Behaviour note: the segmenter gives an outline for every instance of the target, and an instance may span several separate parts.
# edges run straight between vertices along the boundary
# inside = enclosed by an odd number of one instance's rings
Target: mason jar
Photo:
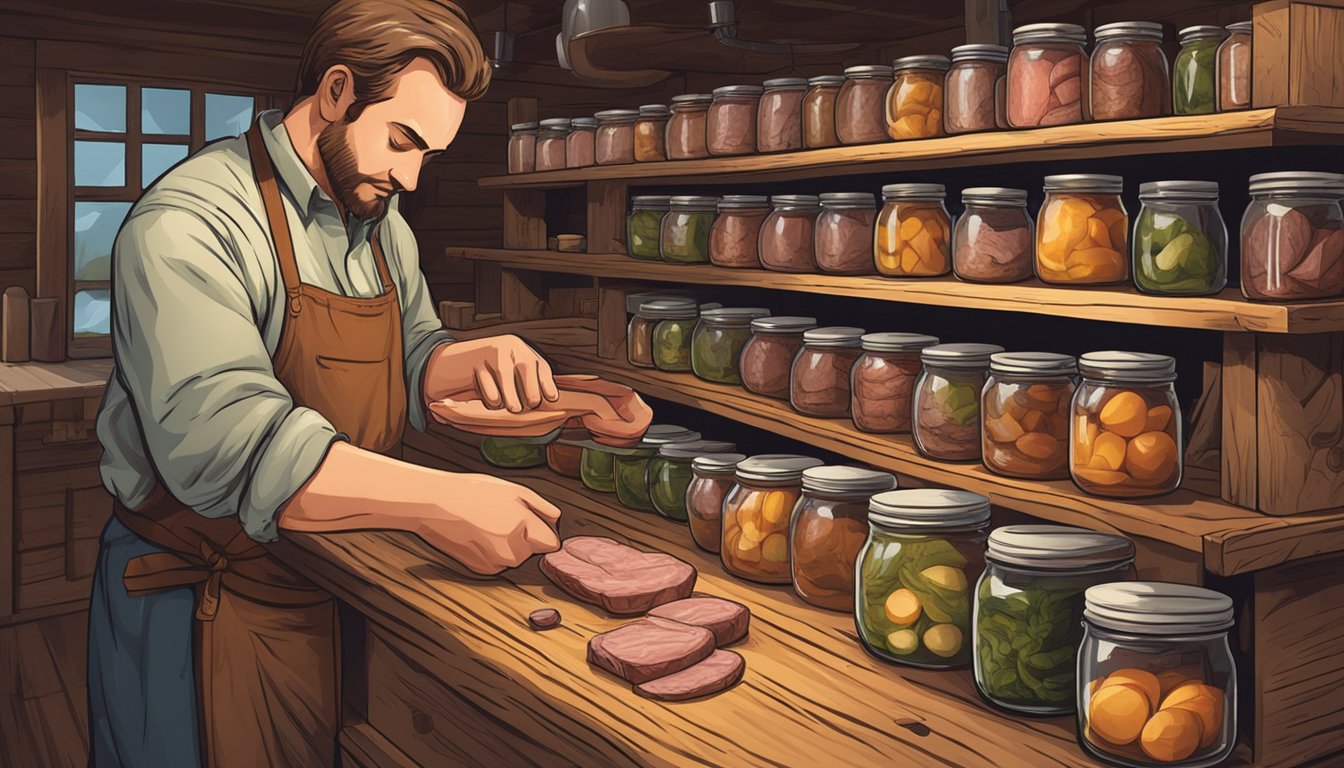
[[[1119,22],[1098,26],[1095,31],[1096,45],[1091,58],[1090,106],[1092,119],[1099,121],[1147,118],[1169,114],[1171,107],[1171,78],[1163,45],[1163,29],[1160,24],[1151,22]]]
[[[595,137],[595,164],[602,165],[626,164],[635,162],[634,147],[635,143],[634,126],[639,114],[637,110],[621,109],[599,111],[594,116],[598,121]]]
[[[762,86],[746,85],[731,85],[713,89],[712,101],[707,118],[707,146],[710,156],[724,156],[750,154],[756,151],[757,118],[758,103],[763,92]]]
[[[944,116],[945,131],[950,135],[995,130],[998,126],[997,118],[997,84],[1006,74],[1009,51],[1007,47],[990,44],[965,44],[951,49],[951,66],[945,79],[944,92],[945,103]]]
[[[710,196],[672,196],[668,213],[662,218],[659,242],[659,250],[662,261],[670,263],[689,264],[709,263],[709,235],[715,214],[717,198]]]
[[[820,460],[796,455],[768,454],[748,458],[738,464],[735,471],[735,484],[723,503],[720,557],[726,571],[737,577],[765,584],[789,584],[791,580],[788,537],[790,516],[801,494],[802,471],[823,464]]]
[[[751,337],[743,348],[739,363],[739,370],[744,388],[749,392],[777,399],[788,400],[791,369],[795,358],[802,347],[805,332],[817,327],[817,319],[809,317],[776,316],[755,319],[750,323]]]
[[[537,132],[539,127],[537,121],[516,123],[511,126],[507,150],[507,170],[509,174],[534,172],[535,168]]]
[[[695,159],[708,157],[707,134],[708,110],[713,98],[711,94],[686,94],[671,97],[670,118],[667,124],[666,133],[667,157],[673,160]]]
[[[669,122],[670,112],[668,106],[660,104],[652,104],[639,107],[635,128],[635,161],[640,162],[654,162],[668,159],[666,141],[667,126]]]
[[[559,436],[561,430],[557,429],[545,435],[537,437],[513,437],[487,436],[482,439],[478,449],[484,459],[492,466],[511,469],[536,467],[545,464],[547,446]]]
[[[966,281],[985,283],[1010,283],[1029,279],[1034,275],[1033,224],[1027,208],[1027,194],[1026,190],[995,187],[976,187],[963,190],[962,199],[965,210],[957,219],[953,234],[953,269],[958,278]]]
[[[566,141],[570,132],[571,122],[569,118],[552,118],[539,121],[540,129],[537,136],[535,167],[536,171],[558,170],[566,167]]]
[[[738,453],[723,453],[697,456],[691,460],[692,479],[687,489],[685,503],[689,526],[693,541],[704,551],[719,554],[722,542],[722,520],[723,502],[735,484],[736,465],[747,457]]]
[[[586,428],[564,426],[557,439],[546,446],[546,464],[555,474],[575,479],[582,479],[582,465],[583,441],[589,439],[591,435]]]
[[[882,65],[862,65],[849,67],[844,70],[845,79],[837,96],[835,120],[837,137],[842,144],[858,144],[888,141],[885,116],[885,100],[893,80],[893,71],[891,67]]]
[[[957,343],[928,346],[921,351],[922,370],[916,383],[912,405],[913,443],[920,454],[930,458],[946,461],[977,461],[981,459],[980,418],[980,395],[986,381],[991,355],[1005,351],[998,345],[975,343]]]
[[[693,318],[699,313],[694,300],[675,297],[669,297],[641,303],[629,323],[627,329],[627,360],[634,367],[655,368],[653,337],[654,331],[660,320],[670,318],[679,319],[688,314]]]
[[[1160,181],[1144,183],[1140,188],[1141,208],[1135,224],[1133,250],[1134,283],[1142,292],[1160,295],[1207,295],[1219,293],[1227,283],[1227,230],[1219,209],[1219,188],[1216,182],[1192,181]]]
[[[586,488],[601,493],[616,493],[615,461],[618,455],[631,454],[638,452],[636,448],[621,448],[605,445],[588,439],[581,441],[582,451],[580,458],[580,480]]]
[[[597,125],[597,119],[589,117],[580,117],[571,119],[571,130],[566,139],[566,168],[573,168],[589,167],[595,164],[595,137]]]
[[[691,350],[692,370],[697,377],[715,383],[740,385],[742,381],[739,365],[742,349],[750,338],[752,320],[769,316],[769,310],[762,308],[721,308],[702,312],[692,335]]]
[[[1043,282],[1064,285],[1098,285],[1122,283],[1128,279],[1128,217],[1122,200],[1123,178],[1116,176],[1093,174],[1048,175],[1044,181],[1045,199],[1038,215],[1036,238],[1036,273]]]
[[[759,102],[756,123],[757,128],[756,145],[757,151],[764,153],[798,150],[802,148],[802,102],[808,87],[808,79],[787,77],[767,80],[763,83],[764,90]]]
[[[766,196],[746,195],[726,195],[719,198],[717,204],[718,213],[711,227],[709,241],[709,257],[713,265],[731,268],[760,268],[759,243],[760,231],[771,210]]]
[[[1002,352],[991,355],[989,377],[983,389],[981,407],[983,464],[990,471],[1003,476],[1043,480],[1068,479],[1069,410],[1076,387],[1077,365],[1074,356],[1040,352]]]
[[[693,478],[692,467],[693,460],[701,456],[726,454],[736,450],[736,445],[730,442],[709,440],[696,440],[661,445],[657,454],[649,462],[647,472],[648,496],[655,512],[666,518],[679,521],[687,521],[687,493]]]
[[[1073,398],[1070,432],[1070,469],[1073,481],[1083,491],[1098,496],[1133,498],[1156,496],[1176,490],[1182,480],[1183,433],[1181,409],[1173,386],[1176,378],[1175,360],[1169,356],[1145,353],[1109,351],[1083,354],[1078,363],[1083,379]]]
[[[1253,175],[1250,180],[1251,201],[1244,214],[1241,226],[1241,286],[1243,295],[1251,300],[1294,301],[1334,298],[1344,294],[1344,213],[1341,209],[1341,200],[1344,196],[1344,175],[1319,172],[1277,172]]]
[[[819,196],[821,208],[814,225],[814,261],[820,272],[844,275],[863,275],[876,273],[871,249],[876,211],[874,196],[869,193],[824,193]]]
[[[900,58],[893,63],[894,81],[888,92],[885,104],[885,118],[887,134],[893,140],[921,139],[943,136],[944,83],[951,65],[948,57],[937,55],[920,55]]]
[[[1006,82],[1006,119],[1012,128],[1033,128],[1078,123],[1088,120],[1088,59],[1085,49],[1087,38],[1085,28],[1073,24],[1039,23],[1017,27],[1013,32],[1013,48],[1008,60]]]
[[[641,511],[654,511],[653,504],[649,494],[648,473],[650,463],[663,445],[700,441],[700,433],[679,426],[659,424],[651,425],[638,445],[616,454],[613,463],[613,472],[617,497],[625,507]]]
[[[824,327],[805,331],[803,335],[804,345],[792,362],[790,378],[790,403],[795,410],[805,415],[823,418],[846,418],[850,416],[850,377],[852,367],[861,354],[861,339],[864,329],[849,327]]]
[[[937,337],[919,334],[882,332],[866,334],[861,337],[862,353],[851,370],[851,414],[855,427],[867,433],[888,434],[910,431],[913,392],[922,368],[920,354],[923,349],[939,344]]]
[[[631,209],[627,217],[627,252],[630,257],[645,260],[656,261],[661,259],[660,240],[663,220],[670,208],[670,196],[636,196],[632,198]]]
[[[1173,89],[1174,114],[1179,115],[1210,114],[1216,112],[1217,100],[1217,71],[1218,49],[1227,33],[1223,26],[1201,25],[1182,29],[1179,34],[1181,47],[1173,67],[1174,84]]]
[[[886,184],[882,189],[884,205],[877,217],[874,232],[874,258],[878,272],[884,276],[905,277],[931,277],[944,275],[951,271],[951,219],[945,205],[945,187],[941,184],[915,183]]]
[[[868,536],[868,506],[871,495],[896,488],[898,482],[892,473],[850,466],[821,466],[804,470],[802,478],[802,496],[792,512],[790,526],[790,558],[794,591],[806,602],[832,611],[851,612],[854,607],[856,560]]]
[[[822,148],[840,145],[836,127],[836,106],[840,90],[845,80],[844,76],[832,75],[810,77],[808,81],[809,88],[803,99],[803,145],[807,148]]]
[[[1217,57],[1218,112],[1248,109],[1251,105],[1252,41],[1254,23],[1248,21],[1230,24],[1227,28],[1229,35],[1218,47]]]
[[[657,322],[652,331],[651,338],[652,359],[655,367],[663,371],[678,372],[691,371],[690,354],[691,337],[699,311],[699,307],[691,303],[673,301],[669,303],[654,302],[655,306],[649,308]]]
[[[820,200],[818,196],[808,195],[776,195],[771,198],[772,210],[761,226],[758,246],[761,263],[767,270],[798,273],[813,272],[816,268],[814,252],[815,223],[820,210]]]

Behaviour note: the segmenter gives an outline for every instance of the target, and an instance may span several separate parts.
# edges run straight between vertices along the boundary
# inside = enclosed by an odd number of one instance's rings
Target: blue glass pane
[[[207,93],[205,97],[205,140],[210,141],[220,138],[240,135],[248,129],[252,120],[254,100],[251,96],[238,96],[222,94]]]
[[[190,91],[180,89],[142,88],[141,93],[141,120],[143,134],[190,135]]]
[[[80,130],[124,133],[126,129],[126,90],[125,86],[109,85],[75,84],[75,129]]]
[[[74,336],[107,336],[110,332],[110,292],[107,288],[77,291],[74,300]]]
[[[128,202],[75,202],[74,222],[75,280],[110,280],[110,258],[115,237],[132,205]]]
[[[118,142],[75,141],[75,186],[120,187],[125,185],[125,144]]]
[[[142,145],[142,186],[148,188],[157,178],[174,165],[188,156],[188,146],[181,144],[147,144]]]

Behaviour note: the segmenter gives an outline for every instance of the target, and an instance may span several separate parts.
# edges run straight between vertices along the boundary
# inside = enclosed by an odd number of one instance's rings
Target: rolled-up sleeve
[[[153,207],[133,214],[117,237],[114,256],[112,330],[117,374],[131,399],[143,432],[146,449],[167,491],[200,514],[214,518],[237,514],[247,534],[262,542],[276,539],[278,510],[313,475],[333,441],[345,438],[315,410],[296,406],[276,376],[238,266],[240,262],[233,241],[203,217],[188,210]]]
[[[425,369],[433,351],[441,345],[455,340],[442,324],[420,267],[418,246],[409,227],[395,210],[388,215],[380,236],[392,245],[391,252],[397,263],[400,280],[404,349],[404,359],[408,404],[408,418],[412,428],[422,432],[426,430],[427,420],[423,383]]]

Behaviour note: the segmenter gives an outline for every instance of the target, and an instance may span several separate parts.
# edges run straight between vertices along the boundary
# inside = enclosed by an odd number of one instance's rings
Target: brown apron
[[[166,492],[161,482],[149,499],[135,511],[116,503],[116,517],[138,536],[167,551],[136,557],[127,565],[123,582],[132,596],[191,584],[196,588],[195,656],[204,766],[226,768],[264,766],[334,766],[340,718],[338,630],[335,606],[330,596],[271,557],[268,548],[247,536],[236,517],[204,518]],[[275,374],[297,405],[316,410],[361,448],[388,454],[399,445],[406,417],[402,326],[398,295],[376,235],[371,244],[384,292],[375,298],[347,297],[301,283],[278,184],[257,123],[247,134],[252,166],[261,194],[286,293],[286,316],[273,363]]]

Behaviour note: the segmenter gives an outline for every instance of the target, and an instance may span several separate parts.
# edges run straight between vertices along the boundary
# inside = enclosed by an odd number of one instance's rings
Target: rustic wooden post
[[[62,362],[65,358],[65,346],[64,339],[61,335],[61,301],[56,298],[34,298],[30,304],[30,354],[33,360],[43,362]]]
[[[966,43],[985,44],[1006,44],[1006,38],[1009,26],[1006,9],[1000,9],[1001,0],[965,0],[965,15]]]
[[[26,289],[16,286],[5,289],[0,310],[0,331],[3,335],[0,339],[0,361],[11,363],[21,363],[28,362],[30,358],[30,300]]]
[[[1221,423],[1221,478],[1222,498],[1230,503],[1255,510],[1258,503],[1256,453],[1256,334],[1230,332],[1223,335],[1223,353],[1221,391],[1222,414]]]
[[[1308,3],[1295,0],[1275,0],[1254,5],[1252,105],[1257,108],[1285,105],[1344,106],[1344,80],[1339,77],[1338,69],[1344,56],[1344,0],[1312,0]]]
[[[626,203],[627,185],[623,182],[594,181],[587,184],[587,244],[589,253],[626,253]]]
[[[0,623],[13,615],[15,602],[15,559],[18,543],[13,533],[15,529],[15,500],[16,494],[14,429],[15,415],[15,406],[0,406],[0,488],[5,489],[0,495],[0,530],[7,534],[0,539]]]

